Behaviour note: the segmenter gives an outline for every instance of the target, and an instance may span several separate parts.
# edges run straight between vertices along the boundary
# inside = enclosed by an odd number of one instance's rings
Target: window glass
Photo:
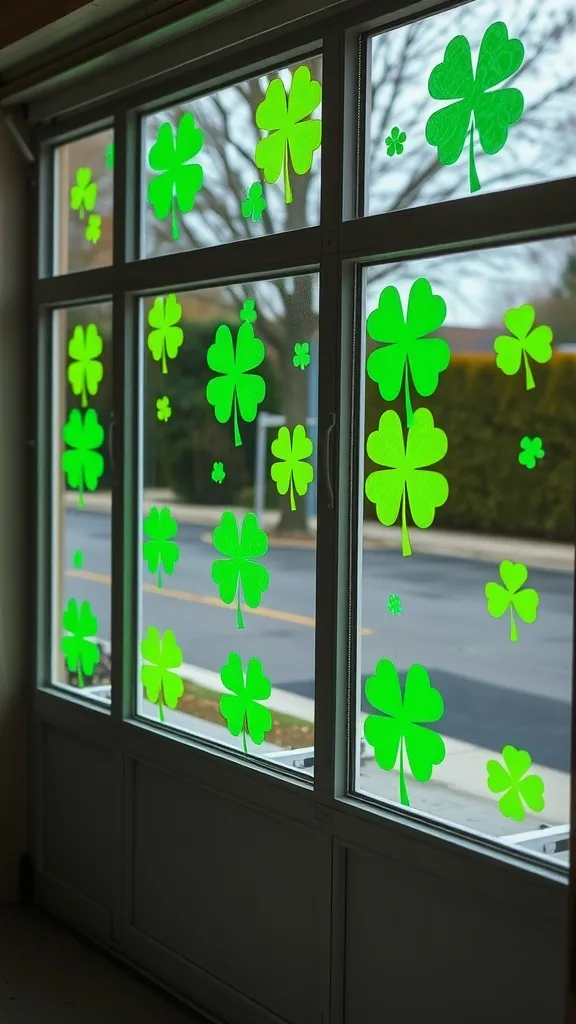
[[[89,135],[57,148],[55,152],[55,191],[54,272],[63,274],[112,264],[113,204],[113,175],[114,151],[113,130],[109,130]]]
[[[574,113],[576,106],[576,85],[571,58],[576,42],[576,24],[571,0],[497,0],[477,0],[374,37],[371,42],[371,85],[369,126],[367,212],[375,214],[501,190],[576,174],[576,139]]]
[[[55,356],[53,392],[54,417],[52,543],[53,683],[74,688],[75,693],[103,704],[110,704],[111,521],[111,498],[112,472],[109,456],[111,409],[111,355],[112,306],[108,302],[57,310],[54,314]]]
[[[315,569],[317,405],[317,276],[301,276],[149,297],[142,301],[144,404],[141,562],[142,576],[139,712],[157,722],[293,767],[313,771],[314,713]]]
[[[568,857],[575,494],[573,448],[576,424],[576,245],[574,240],[562,239],[372,267],[365,272],[366,329],[362,506],[361,615],[366,632],[359,639],[356,735],[356,789],[374,798],[396,803],[521,847]]]
[[[150,115],[144,121],[143,239],[141,249],[145,257],[186,249],[192,249],[314,225],[319,221],[322,58],[317,57]]]

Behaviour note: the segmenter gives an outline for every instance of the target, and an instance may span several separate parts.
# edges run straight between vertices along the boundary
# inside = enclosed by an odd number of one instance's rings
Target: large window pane
[[[63,274],[112,264],[114,132],[110,129],[90,135],[58,148],[55,152],[55,183],[56,189],[54,247],[53,252],[54,272]]]

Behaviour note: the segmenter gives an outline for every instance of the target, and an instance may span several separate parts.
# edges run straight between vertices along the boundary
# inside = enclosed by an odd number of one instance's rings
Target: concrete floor
[[[158,992],[115,965],[40,913],[18,907],[0,908],[0,1024],[104,1024],[159,1024],[208,1024],[204,1019],[180,1009]]]

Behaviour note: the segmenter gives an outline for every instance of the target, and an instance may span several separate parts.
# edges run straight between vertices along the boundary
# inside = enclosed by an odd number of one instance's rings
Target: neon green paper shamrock
[[[161,638],[157,627],[150,626],[141,642],[141,654],[143,659],[151,664],[141,666],[140,677],[146,692],[147,699],[153,703],[158,703],[160,721],[164,722],[163,704],[172,709],[176,708],[178,701],[184,692],[184,686],[180,675],[171,670],[179,668],[183,662],[182,650],[176,642],[173,630],[165,630]]]
[[[407,137],[405,131],[400,131],[399,127],[396,126],[391,129],[390,135],[386,137],[385,141],[387,148],[387,155],[390,157],[403,154],[404,146]]]
[[[78,570],[82,569],[83,563],[83,555],[82,550],[76,549],[73,554],[73,565],[74,569]]]
[[[107,169],[113,169],[115,160],[115,146],[113,141],[106,146],[105,151],[105,165]]]
[[[143,541],[143,556],[151,573],[157,573],[157,586],[162,589],[162,568],[167,575],[172,575],[179,558],[179,546],[172,538],[176,536],[178,529],[178,525],[168,507],[159,508],[153,505],[144,521],[144,534],[151,539]]]
[[[387,605],[387,609],[390,614],[394,616],[400,615],[403,611],[402,604],[400,597],[396,595],[391,594],[388,599]]]
[[[526,436],[520,440],[520,452],[518,456],[519,463],[529,469],[535,468],[537,459],[541,459],[546,455],[542,445],[542,439],[539,437],[530,438]]]
[[[68,380],[75,395],[81,397],[81,403],[84,408],[88,405],[88,394],[95,396],[98,391],[98,387],[103,378],[103,366],[98,357],[102,355],[103,347],[103,341],[95,324],[90,323],[86,328],[80,325],[76,325],[68,345],[68,354],[71,362],[68,368]]]
[[[233,414],[234,438],[235,447],[243,444],[239,428],[238,415],[246,422],[253,422],[256,417],[259,405],[265,397],[266,387],[264,379],[260,375],[249,372],[261,364],[265,355],[265,349],[261,340],[255,337],[254,330],[250,322],[243,322],[238,329],[235,348],[230,328],[226,325],[220,325],[217,329],[214,342],[209,347],[207,353],[207,363],[209,368],[220,375],[211,379],[206,386],[206,396],[208,403],[214,407],[216,420],[220,423],[227,423]]]
[[[255,300],[251,298],[247,298],[242,305],[239,316],[241,321],[249,323],[254,323],[258,316],[255,305]]]
[[[102,219],[100,215],[96,214],[90,214],[85,232],[85,236],[88,241],[95,244],[101,239],[101,227]]]
[[[279,494],[284,495],[289,491],[290,499],[290,507],[292,511],[296,510],[294,491],[300,496],[305,495],[314,475],[313,467],[308,463],[303,461],[313,454],[313,443],[306,433],[305,427],[299,424],[295,426],[291,438],[289,429],[284,426],[279,428],[278,435],[271,445],[271,453],[281,461],[271,464],[271,476],[276,484]]]
[[[165,297],[156,297],[148,315],[148,324],[154,329],[148,333],[147,341],[148,347],[155,361],[161,361],[163,375],[168,372],[166,356],[172,359],[176,357],[183,342],[183,330],[178,324],[182,315],[182,308],[177,300],[176,295],[172,293]]]
[[[92,675],[96,666],[100,660],[100,651],[98,645],[90,638],[96,636],[98,632],[98,622],[92,611],[89,601],[83,601],[79,607],[76,599],[69,599],[62,617],[62,628],[70,634],[62,636],[61,645],[67,667],[70,672],[77,672],[78,678],[78,686],[83,687],[85,681],[84,677]]]
[[[93,409],[88,409],[84,415],[77,409],[72,409],[63,428],[63,439],[68,448],[62,455],[62,467],[70,487],[78,490],[78,508],[84,508],[84,489],[95,491],[104,469],[104,460],[100,452],[96,451],[104,442],[104,431],[99,422],[97,412]]]
[[[213,535],[213,543],[217,552],[226,556],[224,559],[216,559],[212,566],[212,579],[219,589],[220,597],[223,602],[230,605],[236,600],[237,604],[237,627],[243,630],[244,624],[241,606],[241,594],[248,608],[254,609],[259,606],[263,595],[269,584],[269,571],[253,559],[264,557],[268,549],[268,540],[265,532],[260,528],[256,515],[250,512],[245,514],[240,532],[236,516],[229,509],[222,514],[220,525],[215,528]]]
[[[255,222],[260,221],[262,214],[267,206],[267,202],[263,194],[263,187],[260,181],[256,181],[247,188],[246,193],[246,198],[242,201],[241,208],[242,216],[247,219],[250,218]]]
[[[221,461],[213,462],[211,477],[214,482],[221,484],[225,478],[226,474],[225,472],[223,463]]]
[[[162,422],[167,422],[171,418],[172,412],[169,396],[164,396],[157,399],[156,403],[157,415],[158,420]]]
[[[309,366],[311,361],[310,354],[310,347],[308,342],[304,342],[302,343],[295,343],[294,348],[293,365],[298,368],[304,370]]]
[[[508,609],[510,617],[510,641],[515,642],[519,639],[516,620],[514,614],[514,610],[522,621],[529,624],[535,622],[538,614],[539,596],[538,592],[533,588],[521,589],[528,578],[528,570],[524,564],[505,560],[500,563],[499,569],[501,579],[504,586],[493,582],[488,582],[485,586],[485,594],[487,601],[487,612],[494,617],[501,617]]]
[[[388,286],[381,291],[377,308],[370,313],[367,320],[367,334],[375,341],[382,343],[385,347],[377,349],[370,354],[367,361],[367,374],[378,385],[381,396],[387,401],[392,401],[398,397],[404,380],[405,407],[408,428],[412,425],[413,411],[410,395],[409,375],[419,396],[429,397],[434,393],[438,385],[440,373],[448,366],[450,359],[450,348],[444,339],[427,337],[443,325],[446,315],[446,304],[441,296],[433,292],[430,282],[423,277],[414,281],[410,289],[406,318],[404,316],[400,295],[396,287]]]
[[[517,374],[523,358],[525,368],[526,390],[534,389],[535,383],[528,359],[528,355],[537,362],[543,364],[551,359],[553,332],[549,326],[541,325],[533,329],[535,310],[532,305],[527,304],[508,310],[504,316],[504,322],[511,335],[499,335],[494,342],[494,349],[497,355],[496,364],[507,376]]]
[[[438,148],[438,161],[444,165],[453,165],[462,154],[467,136],[469,140],[469,183],[471,192],[477,192],[481,187],[476,169],[474,151],[474,133],[477,132],[480,145],[486,155],[493,155],[502,150],[507,140],[509,127],[516,123],[523,113],[524,103],[522,92],[515,88],[493,89],[498,85],[516,73],[524,61],[524,48],[519,39],[509,39],[506,24],[497,21],[486,29],[480,46],[475,77],[473,69],[470,44],[464,35],[455,36],[447,45],[443,61],[432,69],[428,84],[429,93],[432,99],[453,101],[432,114],[428,120],[425,131],[427,143]]]
[[[493,758],[487,761],[487,786],[493,794],[505,793],[498,802],[499,809],[502,815],[515,821],[522,821],[525,817],[525,805],[535,813],[543,812],[545,805],[544,793],[545,787],[542,777],[535,774],[527,774],[533,761],[527,751],[508,745],[502,749],[503,765]]]
[[[428,673],[422,665],[414,664],[408,669],[403,695],[396,669],[391,660],[383,659],[377,663],[375,674],[366,680],[365,695],[370,704],[383,714],[368,714],[364,724],[364,735],[366,740],[374,749],[376,762],[382,770],[390,771],[394,769],[399,755],[399,777],[400,803],[405,806],[410,806],[405,776],[404,753],[407,758],[411,773],[420,782],[429,781],[432,775],[433,767],[442,763],[446,753],[444,741],[439,734],[420,723],[437,722],[443,715],[444,703],[440,692],[431,685]]]
[[[380,417],[378,429],[368,436],[366,448],[368,456],[376,464],[390,468],[370,473],[366,480],[365,493],[369,500],[375,503],[378,520],[386,526],[393,526],[401,510],[402,541],[402,555],[407,556],[412,554],[406,518],[407,498],[414,524],[421,528],[428,528],[434,520],[436,508],[444,504],[450,491],[446,479],[441,473],[424,469],[445,457],[448,445],[445,432],[435,426],[432,414],[428,409],[420,408],[415,411],[405,449],[401,422],[397,413],[390,409]]]
[[[258,702],[269,698],[272,691],[270,681],[264,674],[261,661],[254,656],[248,661],[245,680],[241,659],[238,653],[231,652],[226,663],[222,668],[220,674],[223,686],[232,692],[220,697],[220,711],[227,724],[230,733],[235,736],[242,734],[243,750],[247,753],[246,733],[250,736],[252,742],[258,745],[262,743],[266,734],[272,726],[272,715],[268,709]]]
[[[70,205],[72,210],[78,211],[80,219],[84,219],[85,210],[89,212],[93,210],[96,202],[98,191],[97,183],[92,181],[92,172],[90,168],[86,167],[81,167],[77,170],[76,177],[76,184],[70,188]]]
[[[283,171],[285,203],[292,203],[293,197],[289,171],[291,162],[294,172],[299,175],[306,174],[310,170],[314,153],[321,145],[321,120],[309,117],[320,105],[322,92],[320,82],[311,79],[309,68],[302,64],[293,72],[291,85],[287,97],[284,84],[280,78],[274,79],[268,86],[265,98],[256,109],[256,124],[259,129],[270,133],[256,144],[255,165],[263,171],[266,182],[270,184],[275,183]]]
[[[196,196],[203,183],[203,167],[198,163],[190,163],[193,157],[199,153],[204,143],[204,133],[195,126],[194,117],[189,111],[181,117],[175,135],[173,126],[167,122],[160,125],[156,142],[152,145],[149,155],[149,164],[152,170],[159,172],[148,184],[148,201],[152,206],[157,219],[162,220],[171,215],[172,239],[179,240],[179,227],[176,212],[178,208],[182,214],[191,212],[194,206]]]

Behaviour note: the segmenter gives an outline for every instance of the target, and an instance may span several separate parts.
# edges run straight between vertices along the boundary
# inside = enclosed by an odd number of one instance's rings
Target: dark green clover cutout
[[[103,378],[103,365],[99,358],[102,354],[103,348],[103,341],[95,324],[89,324],[85,327],[76,324],[68,344],[68,354],[71,361],[68,370],[68,380],[75,396],[81,396],[81,403],[84,408],[88,405],[88,394],[94,397]]]
[[[217,329],[214,341],[207,350],[207,364],[210,369],[220,375],[211,379],[206,386],[206,397],[209,404],[213,406],[216,420],[222,424],[228,422],[233,416],[234,440],[235,447],[243,444],[239,426],[239,417],[246,422],[253,422],[256,417],[259,405],[265,397],[266,387],[263,377],[251,372],[263,362],[265,355],[265,349],[261,340],[255,336],[252,323],[244,321],[238,329],[235,346],[230,328],[226,325],[220,325]]]
[[[520,452],[518,456],[519,463],[529,469],[535,468],[537,460],[541,459],[546,455],[542,445],[542,439],[539,437],[530,438],[526,436],[520,440]]]
[[[322,128],[320,119],[312,119],[311,115],[321,103],[322,90],[319,82],[311,79],[310,70],[302,64],[293,72],[291,85],[287,93],[283,82],[279,77],[270,82],[264,99],[258,106],[256,112],[256,124],[259,129],[270,133],[256,144],[255,165],[263,171],[266,182],[273,185],[283,172],[285,200],[287,204],[294,201],[290,179],[290,162],[296,175],[304,175],[310,171],[314,152],[320,147]]]
[[[217,461],[213,463],[211,475],[211,479],[216,483],[220,484],[225,480],[226,474],[224,467],[223,462]]]
[[[403,610],[402,603],[400,597],[394,594],[391,594],[388,599],[387,604],[387,610],[391,615],[396,616],[401,615]]]
[[[393,526],[401,512],[402,540],[402,555],[407,556],[412,554],[406,515],[407,502],[416,527],[427,528],[433,523],[436,509],[446,502],[449,491],[447,480],[441,473],[425,468],[441,460],[446,455],[448,444],[445,432],[435,426],[432,414],[428,409],[418,408],[414,414],[412,427],[408,431],[408,438],[405,448],[401,420],[397,413],[391,409],[380,417],[378,429],[369,435],[366,446],[368,457],[377,464],[388,468],[370,473],[365,482],[365,495],[375,504],[378,519],[384,526]]]
[[[106,146],[105,151],[105,165],[107,169],[113,169],[115,160],[115,146],[113,141]]]
[[[98,450],[104,442],[104,431],[99,422],[97,412],[93,409],[88,409],[84,416],[78,409],[72,409],[63,428],[63,439],[68,448],[62,455],[62,465],[69,487],[78,491],[78,508],[84,508],[84,490],[95,491],[104,470],[104,459]]]
[[[221,600],[230,606],[235,600],[237,605],[237,627],[243,630],[244,624],[241,606],[241,595],[249,608],[254,609],[259,606],[263,595],[269,585],[269,570],[254,560],[264,556],[268,549],[268,541],[266,533],[260,528],[256,515],[250,512],[245,514],[240,531],[236,517],[231,511],[227,510],[222,515],[220,524],[214,529],[213,542],[216,551],[227,557],[214,560],[212,567],[212,578],[219,590]]]
[[[404,391],[407,427],[412,426],[413,410],[410,394],[410,375],[418,395],[429,397],[434,393],[438,385],[440,373],[447,368],[450,360],[450,348],[444,339],[427,337],[441,327],[446,317],[446,305],[444,299],[433,291],[430,282],[423,277],[413,282],[410,289],[406,317],[403,312],[401,297],[396,286],[387,286],[380,294],[378,306],[367,318],[367,332],[369,337],[385,346],[370,353],[367,362],[367,375],[378,385],[381,396],[388,402],[397,399],[404,381]]]
[[[304,370],[309,366],[311,361],[310,352],[310,346],[308,342],[304,342],[302,343],[295,343],[294,347],[293,364],[296,367]]]
[[[141,657],[151,664],[141,665],[140,677],[146,692],[147,699],[152,703],[158,703],[160,721],[164,723],[163,705],[174,709],[184,692],[184,686],[180,675],[172,670],[182,667],[183,660],[182,651],[176,642],[173,630],[166,630],[161,637],[158,628],[150,626],[141,642]]]
[[[179,559],[179,544],[172,539],[176,536],[179,526],[168,507],[159,508],[153,505],[144,521],[144,534],[148,539],[143,541],[143,556],[151,573],[157,574],[157,587],[162,589],[162,570],[168,575],[172,575],[176,564]]]
[[[169,396],[164,396],[156,400],[157,419],[161,422],[167,422],[171,418],[172,412]]]
[[[404,146],[407,136],[405,132],[401,130],[396,126],[391,129],[390,135],[386,137],[385,141],[387,149],[387,155],[391,157],[402,154],[404,150]]]
[[[314,450],[313,443],[306,433],[304,426],[299,424],[295,426],[291,435],[289,428],[283,426],[279,428],[278,435],[271,445],[271,451],[274,457],[280,461],[273,463],[271,467],[271,476],[275,483],[279,494],[284,495],[289,492],[291,510],[296,511],[295,492],[300,496],[304,496],[314,477],[314,471],[312,465],[304,461],[312,456]]]
[[[93,244],[95,244],[100,240],[102,232],[101,229],[102,219],[100,215],[96,214],[90,214],[85,232],[86,239]]]
[[[263,187],[260,181],[256,181],[249,186],[246,191],[246,198],[242,201],[241,208],[242,216],[246,219],[250,218],[255,222],[260,221],[262,214],[267,206],[267,202],[263,194]]]
[[[170,294],[165,297],[156,297],[148,315],[148,325],[153,328],[149,333],[147,340],[148,347],[155,361],[161,362],[163,375],[168,372],[166,358],[175,359],[184,339],[183,329],[178,325],[182,315],[182,307],[178,302],[175,294]]]
[[[92,172],[90,168],[86,167],[82,167],[77,170],[76,177],[76,183],[70,188],[70,203],[71,209],[78,212],[81,220],[84,220],[85,210],[89,212],[93,210],[95,205],[98,193],[98,187],[96,182],[92,181]]]
[[[552,355],[553,330],[546,324],[533,328],[536,314],[534,307],[528,303],[517,308],[509,309],[504,316],[504,322],[511,335],[499,335],[494,342],[494,349],[496,353],[496,365],[507,375],[514,375],[519,371],[522,359],[524,361],[526,385],[526,391],[535,388],[534,378],[527,356],[542,364],[550,360]]]
[[[528,774],[533,761],[527,751],[508,745],[502,749],[503,764],[493,758],[487,761],[487,784],[490,791],[495,794],[504,794],[497,804],[502,815],[515,821],[523,821],[526,815],[525,806],[535,813],[541,813],[545,807],[544,791],[545,787],[543,779],[537,774]]]
[[[509,127],[518,122],[524,110],[524,99],[521,91],[513,87],[493,89],[519,71],[524,59],[524,48],[520,40],[508,37],[508,31],[504,22],[495,22],[485,31],[480,47],[475,76],[473,68],[470,44],[466,37],[461,35],[454,38],[447,45],[443,61],[432,69],[428,84],[429,94],[434,99],[451,101],[448,105],[433,113],[428,120],[425,131],[427,142],[438,149],[438,161],[444,165],[452,165],[461,157],[467,138],[469,142],[469,184],[471,193],[481,188],[476,168],[474,150],[475,132],[485,154],[494,155],[502,150],[507,140]]]
[[[243,750],[247,753],[246,734],[257,746],[263,742],[266,734],[272,727],[272,716],[269,710],[259,702],[269,698],[272,691],[270,681],[264,674],[261,662],[256,656],[249,659],[245,679],[240,655],[232,651],[220,672],[222,683],[232,693],[223,695],[220,700],[220,711],[227,724],[230,733],[234,736],[242,735]]]
[[[151,169],[159,173],[151,179],[148,185],[148,200],[154,210],[155,215],[160,221],[171,215],[171,228],[173,241],[179,239],[178,209],[183,215],[192,211],[196,197],[203,183],[203,167],[198,163],[190,163],[193,157],[199,153],[204,143],[204,134],[195,124],[193,115],[187,111],[181,118],[175,133],[172,125],[167,122],[160,125],[156,141],[150,149],[149,164]]]
[[[79,605],[75,599],[69,599],[62,617],[62,627],[69,635],[62,636],[61,645],[67,667],[70,672],[77,672],[79,688],[84,686],[85,677],[91,677],[100,659],[100,651],[98,645],[91,638],[97,636],[98,630],[98,622],[92,611],[89,601],[84,601]]]
[[[399,757],[399,777],[400,803],[405,806],[410,806],[405,775],[404,755],[406,755],[411,773],[420,782],[430,781],[434,767],[442,763],[446,753],[444,741],[437,732],[421,724],[439,721],[444,711],[443,699],[439,691],[431,685],[428,673],[422,665],[414,664],[408,669],[403,694],[397,672],[391,660],[383,659],[377,663],[375,674],[366,680],[365,693],[368,701],[380,714],[368,714],[364,724],[364,735],[367,742],[373,747],[377,764],[385,771],[393,770]]]
[[[83,554],[80,549],[76,549],[73,553],[72,563],[75,570],[81,570],[83,566]]]
[[[514,642],[518,641],[518,631],[514,611],[521,620],[529,624],[535,622],[538,614],[539,596],[538,592],[532,588],[522,589],[528,577],[528,571],[525,565],[505,560],[500,563],[499,571],[503,586],[494,582],[488,582],[485,586],[485,594],[487,601],[487,611],[491,616],[500,618],[509,610],[510,622],[510,641]]]

